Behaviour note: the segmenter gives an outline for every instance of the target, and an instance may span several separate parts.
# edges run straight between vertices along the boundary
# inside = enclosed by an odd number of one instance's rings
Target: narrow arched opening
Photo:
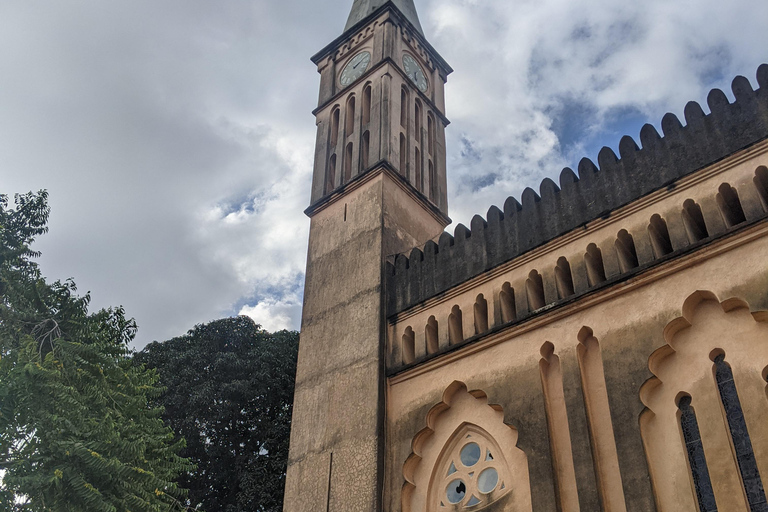
[[[764,166],[757,167],[753,181],[761,200],[763,208],[768,213],[768,167]]]
[[[428,124],[428,128],[427,132],[428,134],[428,151],[429,155],[435,155],[435,124],[434,119],[432,114],[430,113],[427,118]]]
[[[671,240],[666,221],[659,214],[655,214],[651,217],[648,229],[654,256],[657,259],[673,252]]]
[[[436,179],[434,167],[432,160],[430,160],[428,166],[429,164],[429,176],[428,174],[429,182],[429,198],[432,202],[436,202]]]
[[[415,148],[414,153],[415,162],[414,163],[414,176],[415,186],[417,190],[422,191],[422,176],[421,157],[421,153],[418,148]]]
[[[354,96],[350,96],[347,102],[345,132],[347,136],[348,136],[354,133],[355,125],[355,119],[356,101]]]
[[[408,92],[404,86],[401,90],[401,110],[400,123],[402,128],[407,129],[408,123],[408,104],[409,106]]]
[[[458,305],[454,305],[449,316],[449,344],[453,345],[462,342],[464,338],[463,331],[462,312]]]
[[[474,316],[475,334],[481,334],[486,332],[489,330],[488,309],[488,303],[483,294],[479,294],[474,305]]]
[[[362,139],[361,148],[361,172],[367,169],[369,165],[370,139],[370,132],[366,131],[363,135]]]
[[[439,338],[438,323],[435,316],[430,316],[426,325],[425,330],[426,348],[428,354],[433,354],[439,352]]]
[[[408,173],[407,172],[407,143],[405,135],[402,132],[400,135],[400,172],[402,175],[407,177]]]
[[[556,281],[556,285],[559,299],[563,299],[571,296],[575,293],[570,263],[568,261],[565,257],[560,257],[557,262],[555,269]]]
[[[325,194],[328,194],[332,192],[335,186],[335,182],[337,159],[337,157],[334,153],[329,160],[326,176],[325,190]]]
[[[502,286],[499,297],[501,309],[501,319],[504,324],[515,320],[517,315],[516,312],[516,308],[514,290],[509,282],[505,282]]]
[[[410,326],[406,328],[402,338],[403,364],[412,364],[415,360],[415,334],[412,328]]]
[[[422,122],[421,118],[422,114],[422,109],[421,102],[417,99],[415,103],[414,118],[414,135],[417,143],[421,141],[421,130]]]
[[[345,153],[344,164],[344,183],[351,181],[352,169],[353,145],[353,143],[351,142],[347,144]]]
[[[528,301],[529,311],[533,312],[545,306],[545,298],[543,282],[543,278],[536,270],[532,270],[529,274],[529,276],[526,282],[526,292]]]
[[[372,88],[371,85],[367,85],[363,93],[362,118],[362,122],[363,126],[367,126],[370,123],[371,117]]]
[[[615,242],[620,268],[622,273],[627,272],[639,266],[639,264],[634,240],[631,234],[627,230],[623,229],[617,234],[617,238]]]
[[[331,151],[335,151],[336,146],[338,142],[339,137],[340,121],[340,108],[336,107],[333,112],[331,116],[330,143]]]
[[[606,281],[606,274],[601,250],[594,243],[590,243],[587,248],[584,258],[587,272],[588,283],[590,287],[595,286]]]
[[[716,198],[719,209],[726,225],[729,229],[741,223],[746,221],[745,215],[738,196],[736,189],[727,183],[723,183],[719,188]]]
[[[695,243],[708,237],[709,235],[700,205],[691,199],[687,199],[683,204],[682,216],[687,235],[691,243]]]

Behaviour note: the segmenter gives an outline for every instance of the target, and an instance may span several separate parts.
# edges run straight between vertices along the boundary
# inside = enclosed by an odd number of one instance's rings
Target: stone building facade
[[[756,91],[743,76],[733,80],[734,103],[719,89],[709,93],[707,111],[694,102],[686,105],[684,124],[670,113],[662,121],[662,134],[646,124],[638,142],[624,136],[617,154],[604,147],[596,163],[583,159],[577,170],[563,169],[558,184],[548,179],[532,189],[447,234],[444,86],[451,69],[424,37],[412,0],[355,0],[345,32],[313,58],[321,75],[311,207],[307,210],[311,223],[302,327],[284,511],[289,512],[330,511],[442,512],[469,511],[741,512],[768,511],[763,482],[768,468],[768,64],[758,68]]]

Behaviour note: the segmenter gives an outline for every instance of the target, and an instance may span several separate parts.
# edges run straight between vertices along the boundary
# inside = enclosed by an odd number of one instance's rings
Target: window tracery
[[[497,500],[507,492],[507,471],[499,447],[483,430],[471,424],[458,433],[455,437],[441,464],[436,468],[435,483],[432,499],[437,502],[437,511],[472,510],[480,509]]]

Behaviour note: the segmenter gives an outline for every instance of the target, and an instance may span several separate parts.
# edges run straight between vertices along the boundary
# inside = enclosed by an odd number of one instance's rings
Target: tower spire
[[[420,35],[424,35],[413,0],[354,0],[351,12],[344,30],[348,30],[353,26],[374,12],[385,4],[391,4],[399,10],[413,26],[417,30]]]

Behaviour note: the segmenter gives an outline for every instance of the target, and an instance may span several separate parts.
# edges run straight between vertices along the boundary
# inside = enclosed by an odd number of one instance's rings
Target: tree
[[[136,361],[159,371],[162,385],[168,390],[159,398],[165,409],[165,417],[177,433],[187,439],[187,448],[181,453],[197,464],[198,469],[181,480],[182,485],[190,489],[190,503],[211,511],[281,511],[288,449],[298,342],[298,333],[286,331],[271,333],[263,330],[249,318],[241,316],[196,326],[185,335],[160,343],[152,343],[135,356]]]
[[[74,281],[47,283],[33,259],[39,254],[29,248],[36,237],[45,232],[48,215],[47,193],[15,195],[15,208],[9,207],[8,197],[0,194],[0,475],[0,511],[53,511],[155,512],[183,509],[184,491],[173,481],[180,473],[192,471],[193,465],[178,455],[184,441],[174,438],[173,432],[162,423],[162,409],[148,403],[161,393],[156,373],[133,364],[128,344],[136,334],[136,325],[120,307],[88,313],[89,295],[77,296]]]

